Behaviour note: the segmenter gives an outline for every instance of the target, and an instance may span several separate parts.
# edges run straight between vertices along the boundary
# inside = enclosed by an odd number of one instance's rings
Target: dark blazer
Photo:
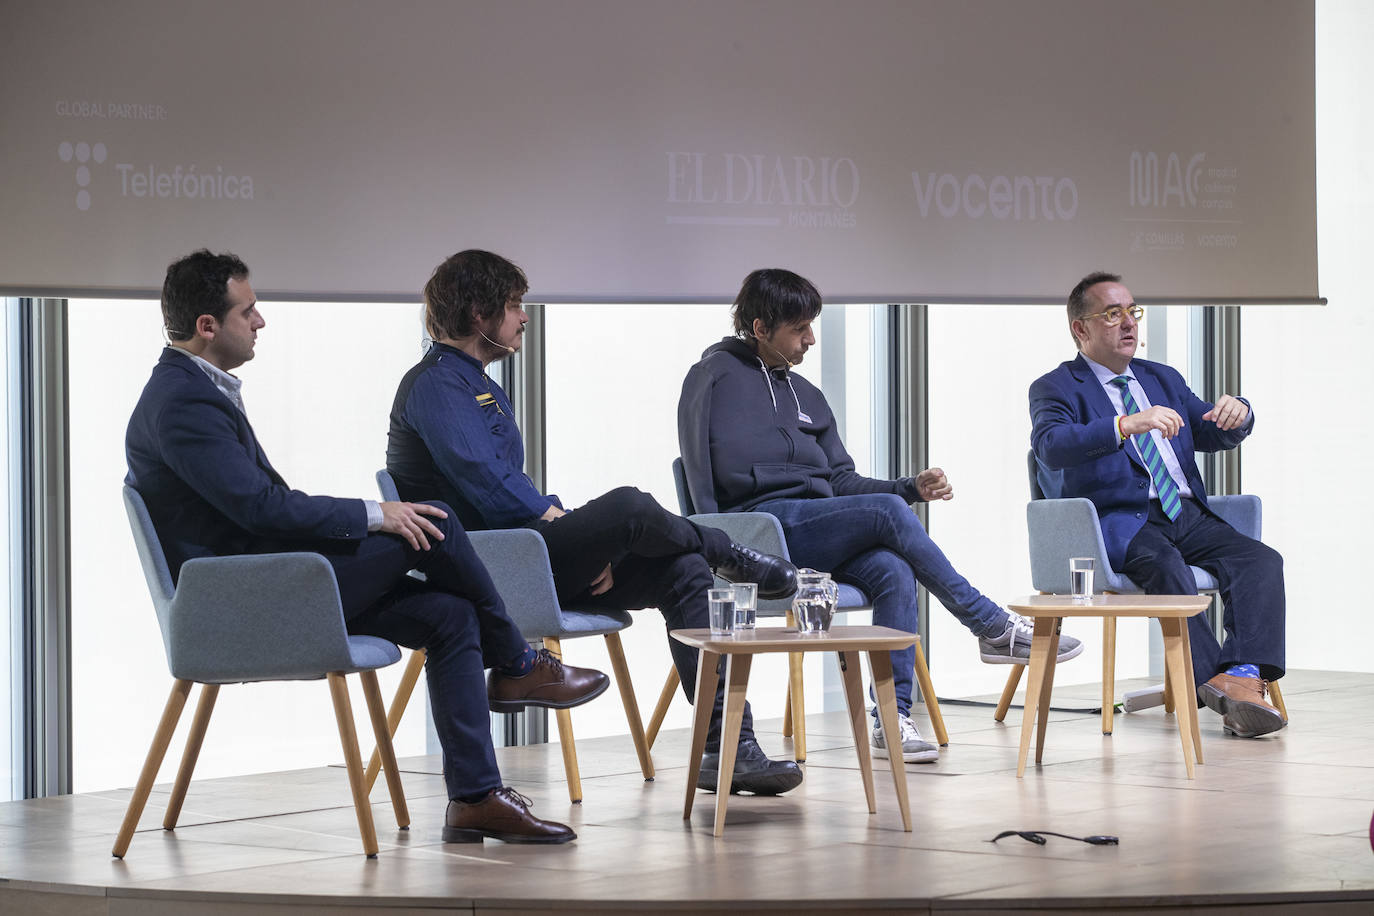
[[[308,495],[288,487],[266,458],[246,417],[239,411],[190,357],[174,347],[165,348],[132,414],[126,434],[127,483],[139,491],[147,505],[174,577],[185,560],[203,556],[227,555],[293,549],[286,542],[301,540],[299,549],[310,550],[310,541],[362,539],[367,536],[367,512],[362,500]]]
[[[1116,569],[1123,563],[1127,545],[1145,523],[1149,508],[1149,473],[1133,444],[1121,442],[1116,430],[1114,405],[1082,355],[1036,380],[1030,387],[1031,441],[1038,465],[1038,480],[1047,498],[1086,497],[1096,505],[1109,558]],[[1165,444],[1172,446],[1195,498],[1206,507],[1206,491],[1194,458],[1195,450],[1211,452],[1235,447],[1251,433],[1254,421],[1253,411],[1244,426],[1227,432],[1201,417],[1213,406],[1194,395],[1177,371],[1164,364],[1134,358],[1128,368],[1144,389],[1152,406],[1170,406],[1185,419],[1179,435]]]

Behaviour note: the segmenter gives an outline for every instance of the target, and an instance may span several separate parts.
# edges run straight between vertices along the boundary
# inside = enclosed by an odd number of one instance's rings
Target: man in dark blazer
[[[1203,567],[1218,579],[1225,610],[1226,643],[1220,644],[1201,614],[1188,621],[1199,699],[1222,716],[1227,732],[1252,738],[1282,729],[1287,721],[1266,699],[1267,683],[1285,673],[1285,604],[1282,559],[1276,551],[1235,531],[1208,508],[1205,488],[1194,459],[1194,450],[1210,452],[1237,447],[1253,430],[1254,416],[1246,400],[1224,394],[1212,405],[1195,396],[1175,369],[1134,357],[1142,311],[1118,275],[1094,272],[1078,283],[1067,300],[1070,331],[1081,354],[1033,383],[1029,394],[1039,481],[1047,497],[1087,497],[1097,507],[1109,561],[1148,594],[1192,594],[1197,589],[1188,565]]]
[[[242,260],[200,250],[170,265],[161,300],[168,341],[131,417],[126,435],[127,483],[143,495],[175,579],[183,562],[194,557],[311,550],[324,556],[334,568],[348,630],[426,650],[428,686],[450,800],[443,835],[449,842],[478,842],[488,836],[512,842],[559,843],[576,838],[567,826],[537,819],[519,794],[502,785],[491,742],[488,693],[504,702],[565,708],[585,702],[605,691],[609,680],[601,672],[564,666],[545,651],[536,653],[520,634],[455,517],[442,503],[379,502],[309,495],[289,488],[267,459],[247,419],[233,370],[253,357],[257,333],[264,325]],[[406,575],[413,568],[426,573],[423,583]],[[483,667],[493,668],[489,683],[483,680]]]

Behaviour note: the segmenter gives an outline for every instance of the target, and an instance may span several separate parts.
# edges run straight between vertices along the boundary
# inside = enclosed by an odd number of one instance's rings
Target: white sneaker
[[[1033,620],[1014,613],[1009,613],[1006,628],[998,636],[980,637],[978,641],[981,661],[992,664],[1028,664],[1034,627]],[[1083,647],[1080,640],[1061,633],[1056,663],[1062,663],[1079,655]]]
[[[899,715],[898,719],[903,761],[909,763],[925,763],[934,762],[938,759],[939,751],[937,746],[922,739],[912,719],[906,715]],[[880,720],[875,720],[872,734],[873,756],[886,759],[889,755]]]

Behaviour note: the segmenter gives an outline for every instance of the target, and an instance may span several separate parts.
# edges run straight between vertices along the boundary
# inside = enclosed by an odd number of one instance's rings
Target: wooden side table
[[[1132,595],[1096,595],[1089,599],[1077,599],[1062,595],[1034,595],[1009,603],[1007,608],[1035,620],[1016,776],[1023,778],[1032,730],[1038,723],[1035,760],[1038,765],[1042,759],[1061,624],[1064,617],[1153,617],[1159,620],[1163,636],[1167,671],[1177,699],[1175,711],[1188,778],[1194,778],[1194,763],[1203,764],[1187,619],[1205,610],[1211,599],[1198,595]]]
[[[838,652],[850,722],[856,747],[869,813],[876,813],[871,754],[868,741],[867,707],[863,697],[858,653],[867,651],[884,735],[900,736],[890,653],[913,645],[916,635],[881,626],[836,626],[827,633],[802,635],[792,628],[771,627],[740,631],[727,636],[713,636],[708,629],[685,629],[670,631],[673,639],[700,650],[691,746],[684,809],[684,820],[691,816],[713,703],[719,680],[718,666],[724,656],[726,687],[713,835],[720,836],[723,832],[752,656],[761,653],[831,651]],[[890,753],[889,760],[905,832],[912,831],[905,767],[900,753]]]

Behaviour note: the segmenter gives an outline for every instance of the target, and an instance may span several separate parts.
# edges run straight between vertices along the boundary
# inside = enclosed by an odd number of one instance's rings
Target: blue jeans
[[[782,525],[791,560],[796,564],[830,572],[837,581],[856,586],[873,600],[873,623],[913,633],[918,629],[917,582],[924,586],[975,636],[999,635],[1005,629],[1007,613],[975,589],[949,562],[906,503],[893,493],[803,499],[781,499],[764,502],[755,509],[775,515]],[[899,712],[908,715],[911,702],[915,647],[891,654]]]

